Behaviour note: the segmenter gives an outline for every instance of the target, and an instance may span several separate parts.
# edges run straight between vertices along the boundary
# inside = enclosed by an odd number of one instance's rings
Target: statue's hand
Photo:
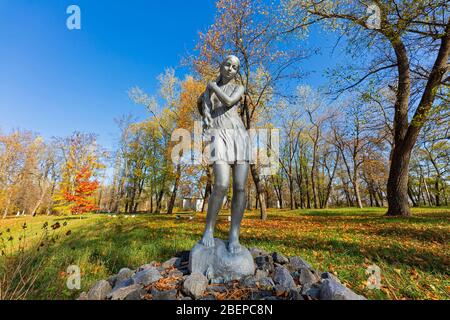
[[[213,120],[211,116],[206,116],[205,119],[206,117],[208,127],[210,127],[212,124]]]
[[[208,82],[207,87],[208,90],[213,90],[217,87],[217,83],[213,81],[209,81],[211,82]]]

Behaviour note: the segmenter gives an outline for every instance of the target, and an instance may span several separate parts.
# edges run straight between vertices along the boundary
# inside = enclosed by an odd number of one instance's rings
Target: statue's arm
[[[241,100],[244,94],[245,90],[244,86],[240,85],[238,86],[230,96],[223,92],[223,91],[214,81],[207,86],[214,91],[220,101],[227,107],[231,107]]]

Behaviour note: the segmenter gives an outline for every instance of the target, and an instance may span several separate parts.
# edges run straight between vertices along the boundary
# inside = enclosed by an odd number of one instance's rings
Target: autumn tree
[[[28,147],[28,155],[25,167],[25,173],[19,184],[19,188],[22,194],[20,198],[24,202],[17,205],[34,216],[44,209],[48,212],[51,210],[52,203],[51,199],[56,183],[59,167],[59,162],[54,144],[51,142],[46,143],[42,137],[37,136]]]
[[[308,55],[298,46],[285,47],[281,46],[282,37],[277,26],[274,15],[269,14],[277,9],[269,3],[258,0],[218,0],[216,4],[217,12],[214,22],[206,32],[200,34],[200,39],[198,43],[198,56],[194,57],[194,65],[197,72],[203,79],[212,80],[216,79],[219,64],[227,54],[237,55],[241,61],[239,77],[241,81],[247,90],[243,100],[243,110],[242,117],[247,129],[256,128],[260,115],[267,111],[269,103],[273,96],[282,93],[276,89],[281,82],[288,79],[298,78],[302,75],[298,69],[293,66]],[[250,170],[255,186],[260,207],[261,218],[266,220],[266,204],[261,176],[258,170],[257,164],[251,164]]]
[[[129,213],[138,211],[139,207],[153,213],[156,206],[157,211],[161,210],[162,197],[165,193],[167,188],[166,177],[166,154],[164,138],[162,134],[160,125],[157,119],[152,118],[138,122],[130,116],[126,116],[116,120],[121,132],[119,144],[115,152],[114,161],[114,172],[110,195],[110,199],[107,210],[119,213],[122,211]],[[145,206],[149,202],[149,209]]]
[[[79,209],[85,208],[89,208],[88,202],[93,201],[90,199],[92,195],[91,190],[95,185],[94,192],[98,187],[98,183],[90,181],[91,176],[96,176],[103,167],[102,160],[106,155],[99,147],[96,142],[96,135],[87,133],[75,132],[69,137],[63,138],[55,138],[55,143],[62,159],[61,171],[60,175],[58,188],[53,197],[54,203],[53,209],[59,213],[70,213],[79,212],[72,209],[80,205]],[[76,198],[80,201],[78,204]]]
[[[34,216],[41,212],[52,213],[54,203],[53,198],[60,180],[60,174],[62,162],[60,157],[59,150],[54,142],[45,142],[43,138],[37,134],[27,131],[19,130],[15,130],[8,134],[0,134],[0,207],[3,211],[4,218],[13,210],[18,212],[15,214],[29,214]]]
[[[448,204],[449,193],[448,188],[450,160],[450,127],[448,124],[448,119],[449,107],[441,110],[439,117],[435,117],[425,125],[420,135],[412,154],[410,175],[408,186],[408,195],[413,205],[417,206],[423,204],[439,206]]]
[[[364,162],[364,153],[371,141],[370,138],[371,131],[368,125],[370,117],[370,112],[364,108],[364,104],[359,103],[355,100],[351,101],[346,113],[345,118],[333,125],[334,143],[339,151],[349,179],[351,182],[353,189],[356,203],[359,208],[363,207],[360,182],[362,166]]]
[[[198,113],[197,104],[198,97],[203,93],[205,86],[204,82],[194,79],[192,76],[188,75],[181,84],[181,90],[178,102],[177,101],[179,118],[177,120],[177,128],[183,128],[193,133],[195,129],[195,121],[199,121],[198,124],[200,124],[201,119]],[[186,171],[184,184],[188,184],[191,191],[190,197],[195,192],[200,193],[203,188],[203,202],[202,211],[203,211],[211,193],[212,187],[212,176],[210,168],[205,160],[199,165],[192,166],[188,164],[182,164],[182,170]],[[183,156],[192,159],[195,155],[193,154]],[[203,155],[204,149],[200,145],[200,149]],[[190,147],[195,147],[192,143]],[[196,142],[201,144],[201,141]]]
[[[99,187],[99,182],[96,180],[91,180],[93,174],[92,172],[92,168],[94,164],[91,158],[88,163],[76,174],[73,193],[67,192],[64,195],[65,199],[72,204],[70,208],[71,212],[75,214],[79,214],[94,211],[98,209],[93,196]]]
[[[282,138],[284,142],[281,146],[279,163],[284,173],[283,175],[276,175],[271,178],[278,200],[281,206],[283,202],[282,195],[283,176],[286,176],[288,185],[289,195],[289,201],[290,209],[292,210],[296,208],[295,201],[295,192],[294,188],[295,184],[295,165],[298,159],[298,155],[300,144],[300,140],[303,129],[301,119],[302,110],[295,105],[293,107],[290,104],[281,102],[278,108],[281,112],[281,115],[276,114],[274,115],[275,121],[279,121],[279,126],[282,132]]]
[[[387,215],[398,216],[410,216],[408,198],[408,170],[411,153],[421,130],[434,110],[437,102],[442,98],[442,88],[449,85],[450,79],[447,74],[449,65],[450,41],[450,9],[448,1],[443,0],[423,1],[374,1],[370,8],[363,2],[345,1],[287,0],[282,2],[286,13],[282,18],[288,33],[294,33],[316,23],[320,23],[326,27],[334,29],[348,39],[347,43],[353,58],[352,63],[360,62],[361,67],[356,66],[340,69],[348,72],[343,75],[339,73],[336,81],[340,86],[338,92],[348,91],[369,81],[381,88],[389,88],[395,94],[393,123],[393,146],[390,158],[390,168],[387,186],[388,210]]]
[[[196,102],[203,89],[203,85],[188,75],[184,81],[177,78],[173,69],[166,69],[166,71],[158,77],[159,85],[159,89],[157,95],[148,95],[141,89],[136,87],[130,90],[130,96],[134,102],[145,106],[151,115],[151,121],[157,124],[160,137],[159,149],[161,152],[159,172],[162,176],[161,183],[161,187],[156,198],[157,205],[156,212],[160,212],[160,208],[162,198],[166,193],[170,193],[167,211],[170,215],[173,211],[178,190],[183,177],[183,172],[186,176],[188,170],[187,166],[181,163],[174,163],[171,158],[173,146],[178,142],[172,140],[172,134],[176,128],[192,129],[195,115],[197,113],[196,106]]]
[[[6,218],[11,209],[18,209],[23,210],[24,198],[23,190],[24,182],[30,180],[30,172],[34,170],[36,153],[41,142],[41,139],[30,132],[26,131],[15,130],[8,135],[0,135],[0,206],[3,210],[3,218]]]

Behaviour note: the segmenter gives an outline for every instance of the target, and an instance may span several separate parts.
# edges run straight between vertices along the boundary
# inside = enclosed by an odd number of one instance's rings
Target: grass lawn
[[[412,218],[388,218],[383,216],[385,208],[352,209],[344,208],[324,210],[269,210],[268,221],[259,221],[257,212],[247,212],[241,226],[241,243],[248,247],[256,246],[271,251],[278,251],[289,256],[298,255],[310,262],[316,270],[333,272],[351,289],[371,299],[450,299],[450,254],[448,245],[450,238],[450,208],[414,208]],[[89,214],[82,216],[47,216],[12,218],[0,221],[0,231],[7,256],[12,256],[20,243],[30,247],[26,251],[39,241],[44,223],[48,223],[50,232],[55,240],[53,244],[39,252],[41,266],[35,283],[27,298],[44,299],[73,299],[97,281],[117,272],[122,267],[134,268],[152,261],[165,261],[179,251],[188,250],[200,239],[205,221],[205,215],[196,215],[192,221],[183,213],[178,221],[175,215],[138,215],[134,218],[121,215],[115,218],[102,214]],[[81,291],[66,289],[66,267],[74,264],[81,268]],[[382,288],[370,290],[366,286],[366,268],[374,263],[381,268]],[[229,226],[225,212],[219,217],[216,236],[226,239]],[[62,226],[55,230],[50,227],[57,221]],[[4,257],[0,257],[0,266],[6,261]],[[26,222],[26,229],[21,228]]]

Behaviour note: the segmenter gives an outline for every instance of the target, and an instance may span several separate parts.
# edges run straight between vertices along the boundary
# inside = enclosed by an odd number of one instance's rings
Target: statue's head
[[[221,64],[220,69],[220,75],[222,79],[228,81],[235,78],[239,70],[240,65],[240,61],[237,56],[232,55],[228,55],[223,61]]]

